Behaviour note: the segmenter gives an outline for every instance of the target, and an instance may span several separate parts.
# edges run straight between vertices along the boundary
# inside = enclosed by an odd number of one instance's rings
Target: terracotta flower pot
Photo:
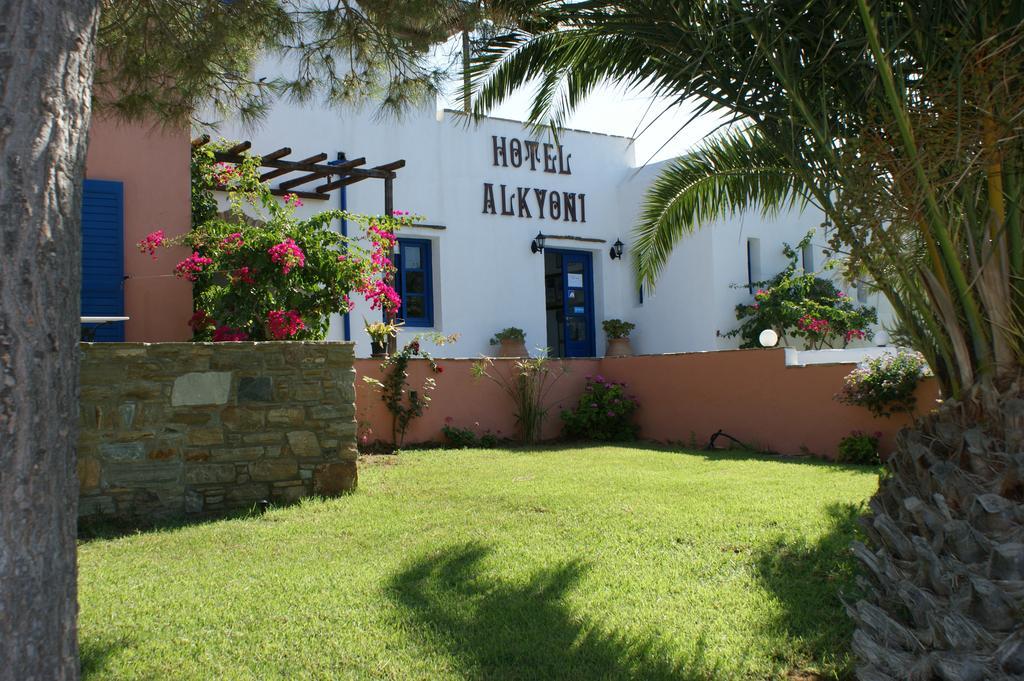
[[[502,339],[500,343],[499,357],[509,358],[514,357],[527,357],[529,356],[525,346],[525,341],[514,339]]]
[[[621,338],[609,338],[607,345],[606,356],[611,357],[633,356],[633,351],[628,336]]]

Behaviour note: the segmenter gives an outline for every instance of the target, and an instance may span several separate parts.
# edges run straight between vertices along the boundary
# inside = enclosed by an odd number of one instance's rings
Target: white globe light
[[[764,329],[759,335],[759,343],[764,347],[774,347],[778,342],[778,334],[772,329]]]

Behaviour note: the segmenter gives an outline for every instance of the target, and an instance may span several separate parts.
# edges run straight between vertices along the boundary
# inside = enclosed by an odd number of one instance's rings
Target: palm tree
[[[612,80],[730,116],[735,126],[670,166],[651,188],[636,235],[635,262],[639,279],[654,282],[677,242],[696,227],[735,210],[758,206],[769,212],[793,203],[813,203],[829,218],[832,243],[850,253],[854,266],[865,269],[892,304],[905,338],[926,356],[946,396],[942,407],[903,432],[864,523],[869,545],[853,547],[865,570],[866,597],[847,607],[857,626],[853,642],[862,679],[988,679],[1024,675],[1024,313],[1024,136],[1024,3],[1011,0],[813,0],[535,0],[536,30],[511,32],[493,41],[474,67],[479,90],[475,111],[482,114],[527,81],[540,81],[531,115],[534,123],[557,125],[602,81]]]

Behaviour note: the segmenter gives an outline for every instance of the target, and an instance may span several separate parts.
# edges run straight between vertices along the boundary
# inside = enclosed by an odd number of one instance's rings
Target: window
[[[802,246],[802,266],[805,273],[810,273],[814,271],[813,254],[813,247],[811,243],[807,243]]]
[[[431,242],[426,239],[409,239],[399,238],[398,243],[398,252],[394,257],[396,269],[396,289],[401,299],[401,305],[397,316],[409,327],[430,327],[434,326],[431,256]]]
[[[760,239],[756,238],[747,238],[747,269],[748,289],[751,294],[755,292],[755,285],[762,280],[761,267]]]

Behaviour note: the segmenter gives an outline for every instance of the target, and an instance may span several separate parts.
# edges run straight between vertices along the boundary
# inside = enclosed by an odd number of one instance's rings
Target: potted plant
[[[371,356],[377,358],[386,356],[390,352],[394,352],[397,344],[397,334],[400,324],[393,321],[369,323],[364,318],[364,327],[371,340]]]
[[[508,327],[496,333],[491,340],[491,344],[500,346],[498,357],[527,357],[528,355],[525,344],[525,332],[521,329],[514,327]]]
[[[629,337],[630,332],[635,328],[635,324],[617,319],[609,319],[602,322],[602,327],[608,340],[606,355],[610,357],[621,356],[632,356],[633,352],[630,344]]]

